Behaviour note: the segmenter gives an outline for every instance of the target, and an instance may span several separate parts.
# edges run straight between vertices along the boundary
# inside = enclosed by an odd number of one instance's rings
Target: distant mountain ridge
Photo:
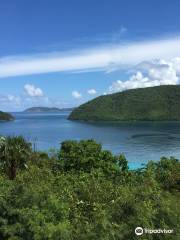
[[[14,120],[14,118],[11,114],[4,112],[0,111],[0,121],[9,121]]]
[[[48,112],[58,112],[67,111],[71,111],[75,108],[64,108],[60,109],[55,107],[33,107],[29,108],[23,111],[24,112],[29,113],[33,113]]]
[[[74,110],[72,112],[69,116],[69,119],[73,120],[96,121],[167,121],[180,121],[180,85],[162,85],[162,86],[134,89],[98,97],[80,106]]]

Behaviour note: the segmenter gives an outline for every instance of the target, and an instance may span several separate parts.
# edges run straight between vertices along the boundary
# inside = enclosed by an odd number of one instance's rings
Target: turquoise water
[[[90,123],[71,121],[67,120],[68,112],[61,112],[63,113],[45,114],[13,113],[17,120],[10,122],[0,122],[0,135],[22,135],[35,144],[38,149],[46,150],[55,147],[59,147],[61,142],[65,140],[72,139],[76,140],[93,138],[98,142],[102,143],[104,149],[111,150],[114,154],[124,153],[128,160],[131,168],[136,168],[147,162],[149,160],[158,160],[163,156],[174,156],[180,158],[180,122],[145,122],[101,123],[103,122],[95,123]]]

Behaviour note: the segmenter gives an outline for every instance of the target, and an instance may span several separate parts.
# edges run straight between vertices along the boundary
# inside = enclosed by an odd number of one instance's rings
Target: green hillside
[[[97,121],[103,120],[104,121],[146,121],[153,120],[151,121],[174,120],[180,120],[180,85],[167,85],[165,86],[160,86],[145,88],[129,90],[108,95],[101,96],[78,107],[70,114],[69,119],[74,120]]]
[[[9,121],[14,119],[14,118],[11,114],[0,111],[0,121]]]

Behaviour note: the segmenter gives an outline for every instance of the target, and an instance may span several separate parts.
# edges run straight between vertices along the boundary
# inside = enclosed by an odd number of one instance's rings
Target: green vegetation
[[[180,210],[179,206],[180,202],[179,186],[180,182],[180,162],[173,157],[169,159],[164,157],[158,162],[149,162],[144,168],[134,171],[128,170],[127,160],[123,155],[115,156],[110,151],[104,151],[101,146],[93,140],[81,141],[65,141],[59,150],[52,150],[47,153],[33,151],[31,145],[21,137],[17,137],[13,138],[9,137],[5,138],[1,137],[0,140],[0,240],[75,240],[130,240],[137,239],[134,230],[137,226],[141,226],[151,229],[174,229],[174,234],[149,234],[143,235],[138,238],[156,240],[162,239],[173,240],[179,239],[180,220],[179,222]]]
[[[69,119],[75,120],[96,121],[146,121],[152,120],[153,121],[171,120],[180,121],[180,110],[179,106],[180,102],[180,86],[168,85],[166,86],[161,86],[129,90],[126,91],[98,97],[93,100],[86,103],[77,108],[70,114]]]
[[[11,114],[0,111],[0,121],[9,121],[14,119],[14,118]]]

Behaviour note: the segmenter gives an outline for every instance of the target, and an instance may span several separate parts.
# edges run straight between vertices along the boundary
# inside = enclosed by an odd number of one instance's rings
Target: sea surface
[[[36,148],[40,150],[47,150],[50,148],[59,148],[62,141],[67,140],[95,139],[97,142],[101,143],[104,149],[110,150],[115,154],[124,153],[129,163],[130,168],[137,168],[142,166],[149,160],[158,160],[163,156],[174,156],[180,159],[180,122],[124,122],[116,123],[94,122],[90,123],[66,120],[70,112],[62,112],[60,113],[13,113],[16,119],[15,121],[7,122],[0,122],[0,135],[9,135],[13,136],[18,135],[23,135],[27,140],[31,141]]]

